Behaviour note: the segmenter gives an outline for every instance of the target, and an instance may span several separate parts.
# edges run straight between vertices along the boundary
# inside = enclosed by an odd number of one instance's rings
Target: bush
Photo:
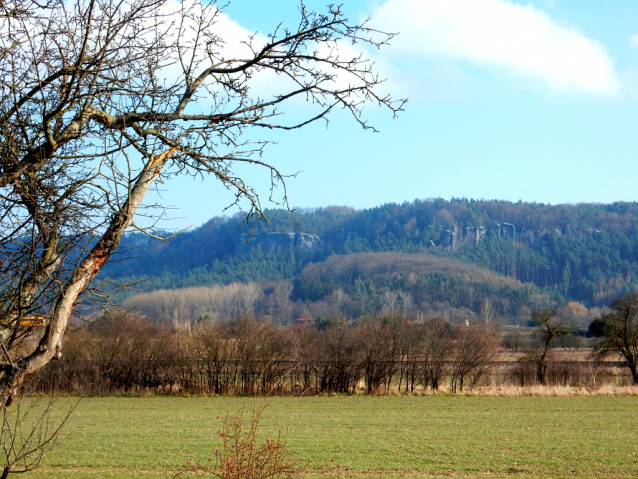
[[[221,479],[287,479],[301,475],[306,471],[307,466],[292,459],[294,454],[287,446],[287,429],[280,428],[274,439],[258,437],[260,420],[265,407],[263,403],[259,407],[254,407],[250,416],[246,419],[243,409],[238,416],[226,415],[219,434],[222,444],[207,461],[195,463],[188,463],[187,470],[177,475],[193,474],[197,477],[213,477]]]

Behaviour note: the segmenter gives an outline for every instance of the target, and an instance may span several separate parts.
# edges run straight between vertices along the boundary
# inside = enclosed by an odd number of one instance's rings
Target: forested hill
[[[611,298],[635,286],[638,278],[638,203],[559,205],[498,201],[451,200],[433,199],[401,204],[389,204],[360,211],[345,207],[332,207],[296,212],[297,225],[288,212],[281,210],[266,211],[269,222],[260,222],[252,229],[242,225],[243,217],[214,218],[196,230],[180,234],[167,243],[136,234],[127,236],[123,245],[133,248],[122,253],[119,258],[132,257],[127,261],[116,261],[106,270],[111,276],[126,280],[154,276],[145,283],[147,289],[169,288],[297,278],[296,289],[304,288],[301,272],[306,264],[320,262],[331,256],[367,252],[422,253],[459,260],[559,293],[566,299],[580,301],[590,305],[606,305]]]

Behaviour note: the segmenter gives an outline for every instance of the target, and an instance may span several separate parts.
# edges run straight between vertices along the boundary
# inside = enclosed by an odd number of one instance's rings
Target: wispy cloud
[[[258,51],[270,41],[267,32],[251,32],[232,19],[222,10],[215,7],[206,7],[212,22],[211,32],[215,38],[215,42],[207,43],[198,32],[201,5],[196,0],[173,0],[165,4],[166,23],[172,22],[175,26],[171,34],[180,36],[180,43],[184,48],[183,58],[187,66],[194,56],[195,76],[210,65],[210,56],[219,61],[232,59],[238,63],[251,60]],[[309,73],[303,79],[301,71],[294,80],[283,74],[279,74],[271,69],[264,68],[251,71],[250,79],[246,79],[242,73],[235,73],[235,78],[245,81],[252,98],[266,99],[282,95],[299,88],[297,81],[310,81]],[[316,51],[319,57],[338,59],[344,62],[357,58],[363,53],[362,49],[343,41],[331,51],[332,45],[310,43],[307,47],[308,52]],[[335,69],[327,64],[308,62],[310,68],[321,68],[331,79],[321,85],[328,89],[346,89],[360,84],[361,80],[358,75]],[[162,71],[167,79],[183,79],[184,70],[176,51],[168,64]],[[308,98],[304,95],[298,95],[288,100],[286,104],[307,104]],[[211,95],[201,97],[193,108],[200,108],[211,101]],[[223,89],[211,79],[204,85],[214,90]],[[278,40],[284,34],[280,28]],[[182,8],[187,13],[183,15]]]
[[[593,94],[614,95],[620,88],[620,82],[612,61],[601,43],[582,34],[559,25],[548,14],[529,5],[516,5],[503,0],[388,0],[373,11],[373,19],[386,30],[401,32],[387,52],[414,58],[443,57],[461,59],[480,64],[502,67],[542,81],[552,88],[565,91],[582,91]]]

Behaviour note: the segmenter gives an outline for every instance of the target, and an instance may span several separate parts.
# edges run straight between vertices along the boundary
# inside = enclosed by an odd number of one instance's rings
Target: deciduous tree
[[[475,325],[469,325],[461,324],[454,327],[453,332],[454,341],[451,358],[451,391],[455,393],[458,387],[461,393],[465,384],[469,382],[469,386],[472,390],[481,378],[488,373],[498,356],[498,340],[496,332],[489,324],[484,323]]]
[[[323,14],[311,13],[301,6],[299,23],[290,28],[280,26],[267,36],[247,36],[241,50],[230,50],[219,33],[224,14],[215,3],[196,0],[48,0],[10,0],[0,3],[0,258],[0,400],[8,402],[18,387],[61,353],[62,338],[75,305],[95,293],[95,277],[117,249],[124,232],[136,228],[135,215],[155,213],[145,208],[144,197],[151,188],[178,175],[210,177],[234,193],[236,202],[245,202],[254,218],[263,215],[258,193],[235,169],[239,163],[267,169],[275,186],[281,186],[286,176],[261,156],[269,139],[260,139],[259,132],[296,129],[325,118],[336,109],[346,110],[364,128],[371,129],[362,116],[363,104],[374,102],[396,114],[404,105],[378,93],[379,78],[364,57],[346,53],[353,43],[381,47],[393,36],[347,21],[337,6]],[[49,316],[47,327],[34,348],[20,356],[14,348],[24,332],[20,320],[31,313]],[[308,102],[303,115],[286,116],[281,114],[296,98]],[[253,87],[265,77],[274,77],[269,93],[256,94]],[[287,205],[284,187],[281,199]]]
[[[565,336],[571,333],[571,328],[568,327],[562,319],[557,316],[556,310],[545,308],[532,312],[532,323],[536,328],[536,334],[538,338],[538,344],[528,352],[526,359],[536,366],[536,371],[537,381],[541,384],[546,384],[546,379],[551,345],[557,337]]]
[[[629,293],[613,301],[610,306],[610,311],[593,321],[599,325],[599,329],[604,339],[595,350],[596,359],[601,360],[613,354],[617,354],[623,358],[632,375],[633,384],[638,384],[638,293]]]

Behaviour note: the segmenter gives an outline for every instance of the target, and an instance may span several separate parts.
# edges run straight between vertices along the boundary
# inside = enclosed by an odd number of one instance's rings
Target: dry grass
[[[638,396],[638,387],[634,386],[617,386],[605,385],[597,388],[555,386],[549,386],[537,385],[524,387],[509,385],[500,385],[493,387],[482,387],[467,393],[468,395],[487,396],[506,396],[510,397],[533,396],[551,396],[560,397],[583,396]]]
[[[453,393],[448,385],[441,386],[438,391],[420,388],[411,393],[400,392],[394,387],[385,395],[394,396],[468,396],[499,397],[527,397],[531,396],[556,397],[601,396],[638,396],[638,386],[616,385],[606,384],[596,388],[563,386],[557,385],[541,385],[521,386],[510,384],[495,383],[490,385],[482,385],[471,390],[467,388],[462,392]],[[361,394],[365,393],[364,385],[360,385],[356,390]]]

